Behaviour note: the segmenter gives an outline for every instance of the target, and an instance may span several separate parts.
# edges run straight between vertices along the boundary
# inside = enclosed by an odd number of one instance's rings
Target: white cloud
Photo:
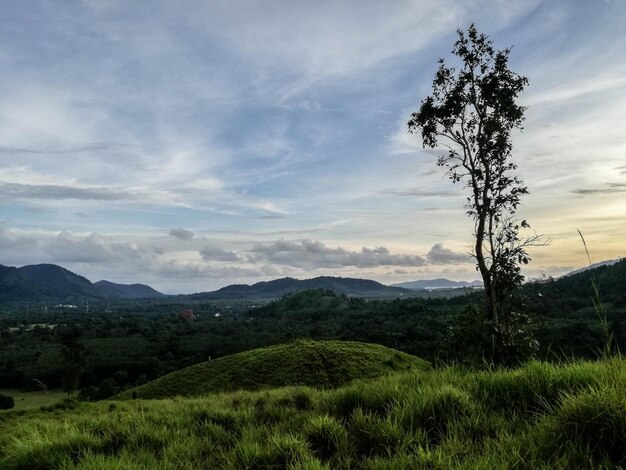
[[[469,254],[465,253],[461,253],[455,252],[445,247],[441,244],[435,244],[428,253],[426,257],[430,263],[435,264],[453,264],[466,263],[471,262],[471,258]]]
[[[437,244],[460,248],[471,240],[471,224],[463,214],[462,185],[452,186],[435,166],[433,153],[420,148],[419,136],[406,133],[406,120],[429,90],[438,56],[448,57],[456,29],[474,21],[502,47],[514,45],[511,65],[532,80],[522,100],[528,107],[525,133],[514,135],[514,152],[531,193],[520,210],[540,233],[574,233],[577,227],[590,227],[608,258],[623,252],[623,185],[626,123],[625,40],[619,2],[584,3],[402,0],[393,3],[368,0],[301,2],[158,2],[151,11],[134,2],[89,0],[48,8],[16,2],[6,7],[7,28],[0,28],[0,66],[4,72],[0,92],[0,195],[10,232],[0,236],[2,262],[38,262],[64,259],[79,270],[104,276],[113,265],[118,276],[186,287],[193,274],[220,283],[280,274],[323,274],[326,268],[342,274],[380,276],[384,266],[398,267],[411,275],[463,261],[462,255]],[[541,266],[570,266],[573,249],[558,248],[558,256],[539,254],[535,258]],[[276,237],[316,237],[323,233],[326,243],[299,239],[280,251]],[[572,247],[572,238],[562,238],[563,247]],[[63,229],[75,234],[57,239]],[[236,259],[238,269],[225,270]]]
[[[113,241],[97,233],[92,233],[84,237],[76,236],[65,230],[59,234],[54,242],[44,247],[50,261],[62,263],[83,263],[116,264],[121,262],[128,263],[136,263],[140,261],[143,266],[157,255],[154,250],[139,246],[135,243]]]
[[[307,239],[305,240],[280,240],[270,243],[258,244],[251,250],[252,254],[251,259],[255,261],[263,260],[274,264],[298,267],[307,269],[324,268],[337,268],[350,266],[359,267],[370,267],[390,265],[401,266],[419,266],[427,263],[421,256],[405,254],[391,254],[387,248],[383,247],[368,248],[364,247],[359,251],[352,251],[339,247],[334,248],[328,247],[321,241]]]

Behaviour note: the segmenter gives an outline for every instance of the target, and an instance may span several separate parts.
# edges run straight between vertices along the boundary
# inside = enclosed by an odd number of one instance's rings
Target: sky
[[[517,213],[551,241],[548,246],[532,248],[526,277],[556,276],[585,265],[587,260],[577,229],[584,233],[593,262],[626,256],[626,4],[624,0],[590,1],[495,1],[247,0],[212,1],[40,0],[4,3],[0,24],[0,264],[15,266],[53,262],[94,280],[146,283],[165,293],[201,292],[236,283],[250,283],[287,276],[303,278],[325,275],[370,278],[386,283],[442,277],[457,280],[478,279],[471,257],[473,223],[465,215],[463,186],[451,184],[436,165],[436,151],[422,149],[419,136],[407,133],[407,119],[429,93],[439,57],[450,60],[457,29],[474,24],[500,48],[511,47],[510,67],[530,80],[519,102],[527,107],[524,131],[513,133],[514,157],[529,191]]]

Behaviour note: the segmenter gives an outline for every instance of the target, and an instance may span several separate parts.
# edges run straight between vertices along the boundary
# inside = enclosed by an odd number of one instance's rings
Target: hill
[[[567,273],[559,277],[565,277],[581,273],[586,271],[604,266],[610,266],[624,260],[625,258],[617,258],[615,259],[607,260],[594,263],[588,266],[583,267]]]
[[[144,398],[163,398],[177,396],[198,396],[210,393],[243,389],[249,390],[290,385],[304,385],[323,388],[330,388],[344,385],[358,378],[370,378],[383,375],[391,372],[415,368],[426,369],[430,367],[428,362],[416,357],[379,345],[353,342],[331,341],[305,341],[301,340],[290,344],[267,347],[244,352],[191,366],[120,394],[117,398],[126,399],[133,397]]]
[[[113,283],[109,281],[100,281],[94,284],[86,278],[60,266],[52,264],[26,265],[19,268],[0,265],[0,301],[7,302],[57,302],[62,301],[73,302],[85,299],[103,300],[112,298],[117,299],[131,299],[160,298],[166,296],[148,286],[141,284],[133,284],[129,285]]]
[[[23,273],[33,282],[48,289],[54,293],[53,295],[59,298],[69,298],[76,297],[99,298],[100,294],[97,288],[87,279],[60,266],[52,264],[39,264],[37,265],[29,265],[17,268]]]
[[[436,278],[438,279],[426,280],[420,280],[405,282],[394,284],[392,286],[415,290],[432,289],[444,289],[470,287],[482,287],[482,282],[478,280],[470,281],[472,282],[462,281],[453,281],[443,278]]]
[[[40,301],[46,299],[55,294],[51,290],[32,281],[26,274],[16,267],[9,267],[0,265],[0,301],[15,301],[19,302],[24,301]]]
[[[530,282],[524,285],[524,290],[536,312],[544,310],[552,316],[565,316],[570,312],[585,308],[590,309],[592,305],[591,300],[594,296],[592,281],[594,277],[598,287],[603,301],[612,304],[613,309],[626,307],[626,258],[611,264],[604,264],[597,267],[568,274],[557,279],[550,278],[546,280]]]
[[[322,315],[326,317],[337,314],[351,308],[356,303],[361,304],[360,299],[350,298],[344,295],[338,295],[331,291],[322,289],[309,289],[301,291],[293,292],[286,295],[280,299],[273,301],[263,306],[249,310],[248,315],[255,317],[273,317],[284,316],[293,320],[296,316],[309,316]]]
[[[147,285],[141,284],[119,284],[104,280],[102,280],[95,283],[94,284],[101,296],[122,299],[135,299],[158,298],[164,297],[166,296]]]
[[[404,295],[411,294],[411,290],[387,286],[373,280],[323,276],[310,279],[300,280],[290,277],[256,283],[252,285],[230,285],[215,291],[190,295],[189,297],[196,300],[219,300],[242,299],[276,299],[293,292],[309,289],[324,289],[339,294],[363,297],[397,297]]]

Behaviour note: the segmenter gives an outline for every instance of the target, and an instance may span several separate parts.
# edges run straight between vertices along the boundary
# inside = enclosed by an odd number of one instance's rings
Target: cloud
[[[24,199],[32,199],[57,200],[68,199],[89,200],[112,201],[116,200],[135,199],[137,195],[127,190],[118,188],[78,187],[74,186],[54,185],[40,185],[24,184],[0,182],[0,196],[7,198]]]
[[[0,253],[2,257],[2,264],[9,262],[19,261],[19,258],[22,253],[30,253],[32,254],[37,252],[40,244],[37,240],[31,237],[19,234],[7,228],[0,227]]]
[[[626,184],[620,183],[605,183],[607,187],[603,188],[585,188],[575,189],[571,191],[571,193],[583,196],[587,195],[602,194],[610,194],[626,192]]]
[[[364,247],[359,251],[352,251],[339,247],[334,248],[328,247],[322,242],[317,240],[306,239],[301,241],[291,240],[281,240],[264,244],[257,244],[251,251],[251,261],[265,261],[279,265],[298,267],[306,269],[325,268],[338,268],[351,266],[358,267],[395,266],[421,266],[427,264],[425,259],[417,255],[401,254],[393,254],[385,247],[368,248]]]
[[[28,148],[6,147],[0,147],[0,153],[13,154],[64,154],[87,153],[91,153],[99,151],[104,151],[113,152],[119,149],[123,150],[135,147],[134,145],[121,143],[109,142],[94,142],[90,144],[58,149],[40,149]]]
[[[445,247],[441,244],[435,244],[426,256],[429,262],[433,264],[458,264],[465,263],[469,262],[471,258],[468,254],[455,252]]]
[[[65,263],[92,263],[113,264],[121,262],[128,263],[137,263],[137,261],[150,261],[156,254],[153,250],[140,247],[135,243],[113,241],[97,233],[92,233],[84,237],[76,236],[67,231],[62,231],[57,237],[53,243],[43,247],[50,261]]]
[[[191,240],[194,238],[194,232],[190,230],[179,227],[180,228],[175,228],[170,230],[169,235],[180,240],[186,241]]]
[[[455,196],[459,193],[453,189],[451,190],[429,190],[416,188],[414,189],[405,190],[395,189],[386,189],[378,191],[381,194],[392,194],[402,196],[432,197],[448,197]]]
[[[204,261],[234,262],[239,261],[239,256],[234,252],[229,250],[225,250],[213,245],[208,245],[199,251]]]
[[[257,219],[266,220],[271,220],[284,219],[287,217],[283,215],[262,215],[264,216],[260,216],[256,217]]]

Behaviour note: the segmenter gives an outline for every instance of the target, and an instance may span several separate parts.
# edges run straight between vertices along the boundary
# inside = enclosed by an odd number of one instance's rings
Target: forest
[[[359,341],[384,345],[421,357],[437,364],[465,361],[472,346],[466,341],[476,335],[475,321],[462,321],[467,304],[480,304],[482,293],[469,291],[464,295],[448,298],[401,298],[390,300],[368,300],[335,294],[331,291],[318,289],[295,292],[279,300],[261,305],[247,302],[201,302],[188,305],[163,301],[126,302],[111,306],[92,306],[90,313],[77,309],[55,309],[27,313],[14,306],[0,316],[0,383],[7,388],[37,389],[43,384],[50,389],[65,387],[72,370],[65,354],[73,345],[79,344],[77,387],[82,398],[89,400],[104,399],[129,387],[141,384],[190,365],[260,347],[291,342],[300,339]],[[557,362],[569,358],[597,358],[608,338],[593,303],[592,275],[597,279],[607,311],[606,321],[614,350],[625,351],[626,303],[626,259],[611,266],[605,266],[558,279],[549,279],[525,283],[521,296],[530,315],[528,327],[537,346],[529,354],[538,359]],[[181,318],[178,313],[189,306],[195,311],[192,319]]]

